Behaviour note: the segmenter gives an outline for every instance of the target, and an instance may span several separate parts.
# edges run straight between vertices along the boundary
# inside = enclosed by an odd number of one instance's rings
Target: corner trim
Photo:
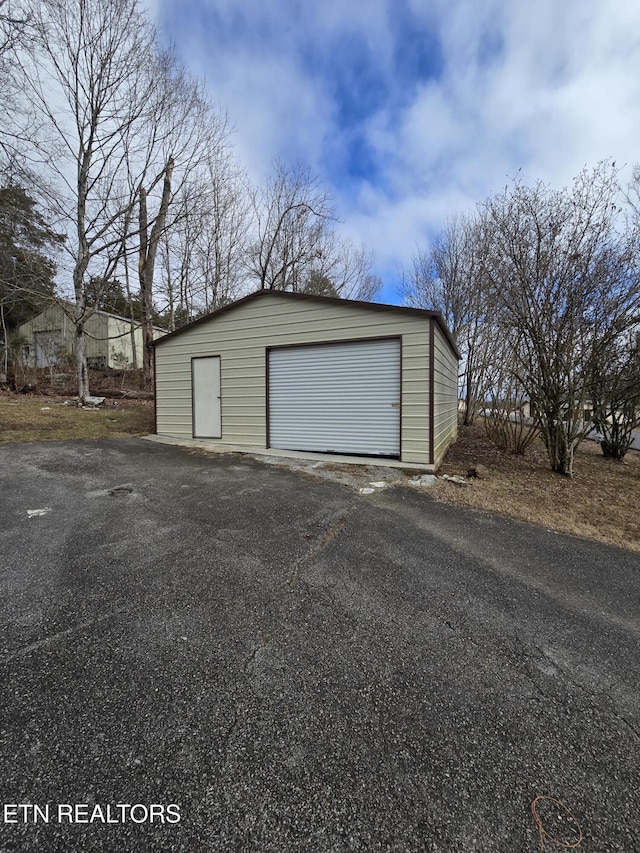
[[[153,365],[153,386],[154,414],[154,433],[158,435],[157,420],[157,374],[155,353],[154,352]]]
[[[435,324],[433,316],[429,324],[429,415],[428,419],[429,425],[429,465],[435,465],[435,447],[434,424],[435,420],[434,413],[435,363],[434,365],[435,352]]]

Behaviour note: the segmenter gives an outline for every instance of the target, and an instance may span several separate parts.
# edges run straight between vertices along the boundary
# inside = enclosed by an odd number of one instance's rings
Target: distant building
[[[123,317],[99,310],[87,318],[85,326],[87,359],[90,368],[132,368],[134,361],[134,341],[137,365],[142,366],[143,342],[141,325]],[[17,332],[26,343],[23,349],[23,361],[32,367],[43,368],[61,365],[75,353],[75,326],[70,317],[71,305],[66,312],[61,303],[55,303],[18,328]],[[166,330],[154,328],[154,339],[166,334]]]

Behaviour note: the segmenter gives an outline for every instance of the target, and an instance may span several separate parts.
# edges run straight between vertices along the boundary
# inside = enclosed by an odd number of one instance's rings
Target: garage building
[[[57,301],[19,327],[16,336],[24,342],[22,351],[24,363],[37,368],[50,368],[56,366],[61,369],[74,357],[76,339],[75,328],[72,318],[75,312],[75,305],[69,302]],[[142,362],[143,352],[143,340],[141,324],[105,311],[91,309],[85,322],[87,362],[90,368],[130,368]],[[154,327],[154,337],[164,334],[165,330]]]
[[[309,454],[336,454],[421,465],[433,471],[457,434],[457,382],[459,351],[439,312],[263,289],[218,310],[155,342],[156,398],[156,433],[161,436],[209,442],[219,447],[252,452],[300,451]]]

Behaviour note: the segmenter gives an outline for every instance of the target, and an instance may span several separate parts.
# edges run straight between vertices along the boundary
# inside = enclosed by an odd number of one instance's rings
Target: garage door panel
[[[324,344],[271,350],[269,354],[269,408],[270,446],[278,449],[388,456],[400,456],[400,339],[386,339],[342,344]]]

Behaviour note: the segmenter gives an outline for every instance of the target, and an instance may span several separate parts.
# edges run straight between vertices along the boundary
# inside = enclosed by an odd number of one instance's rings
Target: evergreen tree
[[[56,266],[50,255],[65,240],[64,236],[54,232],[38,209],[35,201],[22,187],[10,185],[0,187],[0,311],[2,323],[0,331],[3,335],[26,321],[41,311],[54,294]]]

